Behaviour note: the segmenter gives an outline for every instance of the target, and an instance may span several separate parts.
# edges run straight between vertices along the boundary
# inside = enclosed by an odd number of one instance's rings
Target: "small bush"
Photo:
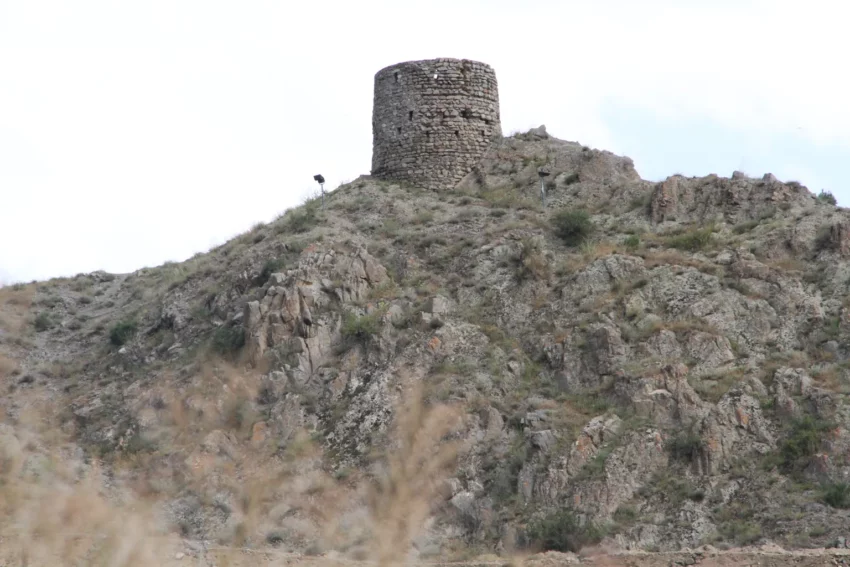
[[[814,243],[814,248],[816,251],[827,250],[831,249],[835,247],[835,242],[832,237],[832,229],[831,225],[826,225],[821,227],[820,227],[816,235]]]
[[[713,227],[710,226],[702,229],[696,229],[671,237],[666,241],[669,247],[687,251],[694,252],[704,249],[710,244],[712,239]]]
[[[132,338],[137,331],[137,324],[133,321],[129,320],[127,321],[119,322],[110,329],[110,342],[116,346],[122,346]]]
[[[346,314],[341,327],[341,333],[343,337],[348,344],[360,344],[365,345],[369,343],[375,335],[379,333],[381,328],[380,315],[377,311],[371,314],[360,316],[350,313]]]
[[[602,529],[589,522],[582,524],[570,509],[562,508],[532,523],[528,529],[528,535],[531,545],[543,551],[577,552],[586,545],[598,543],[605,535]]]
[[[212,339],[212,346],[213,350],[222,355],[231,355],[243,347],[245,343],[245,334],[243,328],[227,325],[217,328],[213,334]]]
[[[821,202],[827,203],[834,206],[837,205],[837,201],[833,194],[830,191],[822,190],[821,191],[816,198]]]
[[[588,239],[593,232],[594,226],[588,213],[582,210],[562,210],[555,215],[552,220],[552,224],[555,232],[568,246],[576,246],[581,244]]]
[[[639,237],[636,235],[630,235],[625,239],[624,244],[628,250],[633,251],[639,248],[641,242]]]
[[[752,230],[760,224],[760,220],[748,220],[740,223],[734,226],[732,230],[736,234],[743,234]]]
[[[830,483],[822,486],[822,501],[833,508],[839,508],[843,509],[850,508],[850,486],[846,483]]]
[[[679,460],[692,463],[702,455],[704,448],[704,442],[700,436],[691,430],[681,432],[669,439],[667,446],[668,450],[673,458]]]
[[[580,181],[579,174],[577,173],[572,173],[565,176],[564,175],[563,182],[565,186],[568,186],[575,183],[576,183]]]
[[[307,203],[298,209],[293,209],[289,211],[282,216],[282,222],[277,225],[276,232],[281,233],[289,232],[292,233],[301,233],[309,231],[319,223],[317,212],[319,201],[314,200]]]
[[[732,541],[741,546],[754,544],[762,538],[762,530],[760,525],[753,522],[737,520],[738,521],[731,521],[720,526],[719,530],[726,540]]]
[[[36,331],[41,332],[48,330],[54,326],[53,321],[49,313],[45,312],[41,312],[35,319],[34,324]]]
[[[257,285],[260,286],[264,285],[269,279],[273,273],[279,272],[285,265],[285,260],[279,258],[271,259],[265,262],[261,271],[257,278]]]
[[[636,509],[630,506],[625,505],[621,505],[614,512],[613,518],[616,523],[621,526],[629,526],[635,523],[639,515]]]
[[[511,259],[515,266],[516,271],[515,274],[518,281],[521,282],[528,279],[543,280],[547,279],[550,273],[549,264],[539,242],[532,239],[524,239],[520,244],[518,250],[512,254]]]
[[[832,424],[809,416],[795,419],[792,423],[788,437],[781,444],[779,450],[780,466],[787,470],[801,470],[808,464],[811,457],[819,450],[823,438],[827,431],[832,428]]]

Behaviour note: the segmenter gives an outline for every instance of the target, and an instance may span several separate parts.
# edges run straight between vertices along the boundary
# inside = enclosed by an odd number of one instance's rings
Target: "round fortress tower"
[[[500,121],[497,82],[493,69],[488,65],[475,61],[442,58],[401,63],[381,69],[375,76],[373,119],[373,142],[372,175],[378,178],[407,181],[428,189],[450,189],[472,170],[492,143],[502,135]]]

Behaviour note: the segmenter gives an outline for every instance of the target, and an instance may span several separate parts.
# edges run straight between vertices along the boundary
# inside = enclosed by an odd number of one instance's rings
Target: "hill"
[[[436,192],[364,176],[331,192],[324,209],[316,199],[189,261],[121,275],[98,273],[0,289],[0,438],[4,516],[0,536],[16,551],[50,532],[43,554],[72,548],[87,557],[107,544],[80,544],[71,525],[95,525],[108,541],[124,542],[128,513],[140,519],[131,547],[140,553],[151,540],[179,536],[188,553],[216,546],[355,558],[450,557],[540,549],[575,551],[599,544],[608,549],[670,552],[709,544],[719,548],[774,543],[791,549],[843,545],[850,526],[848,371],[850,216],[825,194],[814,195],[798,183],[741,174],[643,181],[629,159],[556,139],[537,129],[499,141],[454,191]],[[548,169],[546,208],[541,206],[538,171]]]

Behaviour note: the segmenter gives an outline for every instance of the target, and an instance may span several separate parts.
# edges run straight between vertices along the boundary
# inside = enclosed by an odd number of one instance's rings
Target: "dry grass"
[[[19,335],[24,331],[27,321],[27,316],[31,307],[35,293],[35,286],[31,285],[25,286],[9,286],[0,288],[0,331],[10,334],[14,337]]]
[[[675,265],[694,268],[702,272],[714,275],[718,275],[722,272],[722,268],[713,264],[700,261],[682,252],[672,249],[659,250],[655,249],[642,252],[638,255],[644,258],[646,268],[650,269],[661,266],[670,265]]]
[[[19,371],[19,367],[18,362],[1,354],[0,355],[0,379],[10,377],[16,375]]]
[[[615,244],[610,242],[599,242],[597,243],[587,243],[581,246],[581,253],[577,254],[570,254],[563,260],[558,265],[555,271],[559,275],[566,275],[579,272],[598,259],[611,255],[618,251]]]
[[[151,566],[160,564],[155,559],[155,546],[165,534],[156,529],[149,509],[142,501],[134,500],[129,505],[110,500],[100,468],[95,464],[89,465],[70,457],[72,448],[49,416],[49,407],[39,406],[20,416],[14,427],[0,424],[0,542],[0,564],[36,566],[72,565]]]
[[[418,383],[409,387],[410,394],[401,403],[396,412],[397,420],[395,424],[391,453],[386,470],[370,500],[370,507],[373,524],[372,559],[381,565],[405,564],[405,559],[413,539],[419,534],[431,512],[431,508],[438,495],[440,481],[447,476],[455,459],[459,446],[454,442],[445,443],[444,439],[459,429],[461,424],[461,412],[447,406],[437,406],[429,410],[422,404],[422,390]]]
[[[189,382],[167,378],[147,393],[150,404],[141,403],[137,417],[152,425],[121,440],[122,449],[109,462],[88,464],[76,457],[70,438],[61,432],[61,412],[28,397],[31,410],[13,418],[0,418],[0,564],[37,566],[70,565],[146,566],[167,564],[182,547],[177,536],[180,527],[163,514],[166,505],[185,495],[195,495],[203,507],[227,509],[228,521],[212,534],[215,544],[205,557],[184,558],[182,564],[248,565],[265,564],[290,564],[295,556],[272,547],[269,542],[278,537],[300,541],[319,552],[333,550],[384,565],[404,564],[413,542],[425,525],[440,494],[438,489],[453,463],[459,447],[448,438],[462,425],[460,412],[445,406],[425,407],[418,386],[408,386],[396,410],[386,457],[377,459],[371,477],[355,472],[338,478],[331,474],[314,434],[295,426],[288,436],[269,428],[253,403],[263,388],[261,378],[220,363],[208,363]],[[326,565],[332,561],[318,558],[310,562]]]
[[[805,272],[809,269],[805,262],[796,258],[786,258],[777,260],[764,262],[768,267],[781,272]]]

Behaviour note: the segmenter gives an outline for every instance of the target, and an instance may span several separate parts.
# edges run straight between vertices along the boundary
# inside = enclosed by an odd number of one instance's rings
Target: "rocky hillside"
[[[793,181],[744,176],[671,177],[659,184],[640,179],[629,159],[550,137],[540,129],[502,140],[454,191],[438,193],[362,177],[331,192],[324,210],[316,199],[191,260],[125,275],[91,274],[0,290],[0,418],[5,447],[20,447],[20,467],[3,473],[48,479],[49,438],[61,437],[62,459],[75,464],[69,480],[101,462],[107,499],[152,501],[160,524],[192,541],[362,557],[377,536],[422,556],[537,549],[574,550],[599,543],[609,548],[669,551],[702,545],[733,547],[771,542],[794,549],[843,544],[849,533],[850,379],[850,214]],[[548,169],[546,209],[541,208],[538,168]],[[408,401],[408,391],[421,391],[421,401]]]

